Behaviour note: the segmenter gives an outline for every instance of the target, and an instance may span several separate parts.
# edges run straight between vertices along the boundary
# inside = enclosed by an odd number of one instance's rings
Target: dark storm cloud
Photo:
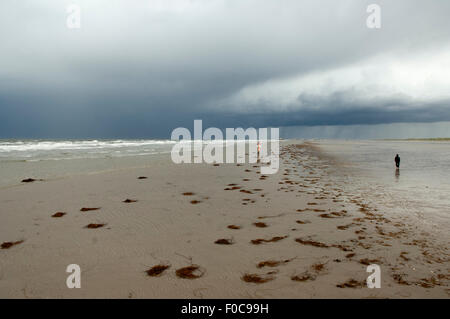
[[[355,124],[450,120],[448,98],[445,94],[447,82],[441,71],[449,69],[447,56],[450,40],[450,3],[446,1],[306,1],[206,0],[76,1],[19,1],[5,0],[0,3],[0,137],[57,137],[68,138],[109,137],[113,138],[154,137],[169,137],[172,129],[179,126],[191,127],[193,119],[203,119],[206,126],[230,127]],[[70,30],[65,27],[66,8],[69,3],[79,3],[82,9],[82,29]],[[382,28],[377,30],[366,29],[367,5],[371,3],[379,3],[382,9]],[[431,78],[433,90],[417,87],[417,81],[409,82],[408,69],[416,77]],[[431,59],[444,68],[430,69],[425,62]],[[352,74],[364,74],[360,79]]]
[[[317,109],[308,109],[300,111],[278,112],[271,112],[233,115],[229,114],[221,117],[210,114],[206,114],[206,121],[210,126],[229,127],[235,123],[239,126],[265,127],[270,126],[280,127],[287,126],[336,125],[375,124],[429,122],[450,121],[450,99],[431,105],[415,107],[412,111],[409,107],[412,105],[401,104],[404,102],[392,101],[378,101],[375,106],[367,107],[362,107],[359,105],[346,105],[342,108],[340,108],[330,102],[330,106]]]

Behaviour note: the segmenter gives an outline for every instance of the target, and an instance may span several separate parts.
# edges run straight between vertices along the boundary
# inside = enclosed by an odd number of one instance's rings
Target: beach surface
[[[173,164],[169,154],[154,154],[146,167],[117,169],[103,172],[74,175],[6,186],[0,188],[0,243],[6,244],[0,250],[0,298],[450,298],[449,232],[433,232],[412,216],[406,216],[393,207],[377,206],[376,201],[348,186],[351,176],[345,181],[334,177],[333,173],[342,164],[312,143],[284,142],[281,147],[280,169],[276,175],[261,175],[260,164]],[[81,289],[68,289],[66,267],[75,263],[81,267]],[[367,288],[367,265],[379,264],[381,272],[381,288]]]

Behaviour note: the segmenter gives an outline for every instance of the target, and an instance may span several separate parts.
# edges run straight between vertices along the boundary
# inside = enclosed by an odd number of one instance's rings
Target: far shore
[[[398,139],[382,139],[380,140],[389,141],[450,141],[450,138],[446,138],[448,137],[444,138],[416,138]]]

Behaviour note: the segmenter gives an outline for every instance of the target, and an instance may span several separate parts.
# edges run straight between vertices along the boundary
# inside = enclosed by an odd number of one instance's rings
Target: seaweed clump
[[[234,242],[230,239],[219,239],[215,241],[215,244],[226,245],[232,245],[233,243]]]
[[[24,242],[23,240],[19,240],[21,241],[11,242],[6,242],[2,243],[0,247],[2,248],[0,249],[8,249],[12,247],[13,246],[20,244]]]
[[[291,261],[291,259],[286,259],[288,260],[278,260],[280,261],[274,260],[270,260],[259,262],[257,266],[258,268],[269,267],[276,267],[280,265],[285,264]]]
[[[335,285],[339,288],[357,288],[364,287],[365,283],[364,281],[358,281],[354,279],[347,280],[349,281],[339,284]]]
[[[169,268],[170,268],[170,265],[158,264],[160,265],[156,265],[147,270],[146,272],[148,276],[155,277],[160,276],[163,272]]]
[[[256,274],[244,274],[241,278],[244,282],[251,283],[256,283],[258,284],[265,283],[274,279],[274,277],[272,276],[264,276]]]
[[[310,240],[305,240],[300,238],[296,238],[295,241],[301,244],[306,245],[310,245],[316,247],[324,248],[328,248],[329,246],[323,243]]]
[[[251,243],[255,245],[258,245],[263,243],[276,242],[281,240],[287,238],[287,236],[277,236],[270,239],[257,239],[251,240]]]
[[[24,179],[20,182],[25,183],[30,183],[36,181],[36,179],[30,178],[26,178],[28,179]]]
[[[296,281],[303,282],[311,280],[311,281],[316,279],[316,276],[307,272],[305,272],[299,275],[295,275],[291,277],[291,279],[292,281]]]
[[[256,222],[252,224],[257,227],[262,228],[268,227],[268,225],[266,223],[262,222]]]
[[[88,224],[88,225],[84,227],[90,229],[95,229],[103,227],[106,224],[98,224],[90,223],[92,224]]]
[[[84,207],[79,210],[82,212],[93,211],[101,209],[99,208],[101,207],[90,208]]]
[[[188,279],[195,279],[199,278],[203,276],[205,272],[200,266],[196,265],[193,265],[185,267],[176,270],[176,274],[179,278]]]
[[[63,216],[67,214],[64,212],[56,212],[56,213],[51,216],[55,218],[63,217]]]

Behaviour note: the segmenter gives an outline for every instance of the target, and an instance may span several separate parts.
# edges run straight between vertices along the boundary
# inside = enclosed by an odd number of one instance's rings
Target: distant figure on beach
[[[257,156],[259,162],[261,147],[261,142],[258,142],[257,145]]]
[[[400,158],[398,154],[397,154],[395,158],[395,163],[397,168],[401,167],[400,166]]]

